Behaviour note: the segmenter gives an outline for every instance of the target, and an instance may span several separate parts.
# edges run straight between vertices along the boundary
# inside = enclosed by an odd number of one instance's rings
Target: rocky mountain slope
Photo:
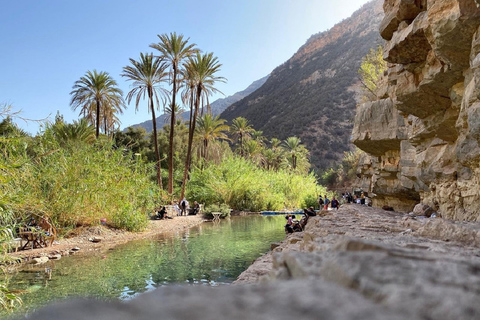
[[[325,169],[330,167],[343,156],[343,152],[352,148],[349,143],[355,110],[355,88],[358,81],[357,72],[362,58],[372,48],[376,47],[381,39],[378,33],[378,28],[383,16],[382,1],[376,0],[365,5],[350,17],[339,23],[329,30],[312,36],[289,60],[274,70],[264,85],[253,93],[226,109],[221,116],[229,121],[239,116],[247,118],[256,130],[262,130],[267,137],[277,137],[283,140],[290,136],[298,136],[311,152],[311,161],[317,169]]]
[[[447,218],[458,220],[480,220],[480,23],[480,0],[387,0],[384,5],[385,17],[381,24],[380,33],[387,41],[383,58],[389,62],[388,72],[377,92],[377,99],[360,106],[356,115],[353,136],[354,143],[370,155],[363,158],[360,170],[363,188],[374,193],[373,203],[377,206],[389,205],[397,210],[410,211],[416,203],[423,202]]]
[[[253,92],[263,85],[268,78],[268,76],[267,76],[255,81],[251,84],[244,90],[227,97],[218,99],[211,103],[211,109],[213,115],[219,115],[229,106],[252,93]],[[163,127],[165,124],[170,123],[167,115],[163,114],[156,119],[158,129]],[[152,120],[148,120],[141,123],[131,127],[140,127],[145,128],[147,132],[151,132],[153,129]],[[181,113],[181,117],[185,120],[188,121],[190,115],[189,111]]]

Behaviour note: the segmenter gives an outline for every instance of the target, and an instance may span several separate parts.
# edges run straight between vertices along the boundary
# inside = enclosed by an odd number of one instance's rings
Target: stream
[[[266,216],[257,215],[251,216],[232,217],[213,223],[204,223],[180,234],[133,241],[116,247],[106,252],[81,253],[41,265],[27,265],[10,279],[9,288],[27,292],[21,295],[24,304],[15,314],[26,314],[39,307],[55,301],[71,297],[91,297],[110,300],[115,299],[128,300],[143,292],[149,291],[161,286],[182,284],[193,285],[216,286],[230,284],[256,259],[268,251],[272,242],[281,241],[285,236],[283,228],[285,221],[284,216]]]

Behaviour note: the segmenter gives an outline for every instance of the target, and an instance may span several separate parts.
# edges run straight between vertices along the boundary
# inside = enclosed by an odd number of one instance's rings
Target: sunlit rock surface
[[[371,157],[364,157],[358,171],[362,187],[374,195],[373,204],[379,207],[387,205],[399,211],[410,212],[416,204],[421,202],[430,206],[444,217],[459,220],[480,221],[480,4],[479,0],[387,0],[384,5],[385,17],[380,28],[381,35],[386,40],[384,58],[389,64],[382,87],[378,89],[378,100],[358,106],[353,133],[353,142]]]

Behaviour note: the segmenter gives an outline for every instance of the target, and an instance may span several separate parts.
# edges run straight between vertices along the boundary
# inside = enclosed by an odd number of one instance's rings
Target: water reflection
[[[154,239],[134,241],[105,252],[95,252],[87,254],[80,254],[57,261],[52,261],[40,266],[27,266],[10,281],[10,288],[28,291],[22,297],[24,304],[23,312],[51,301],[73,296],[87,296],[105,299],[130,299],[143,292],[162,286],[176,284],[215,286],[229,284],[258,257],[269,250],[270,243],[284,238],[283,225],[285,219],[281,216],[253,216],[248,217],[235,217],[215,223],[206,223],[176,236],[160,236]]]

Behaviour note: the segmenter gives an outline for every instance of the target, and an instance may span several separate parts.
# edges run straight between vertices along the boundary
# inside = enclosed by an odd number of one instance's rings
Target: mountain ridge
[[[350,137],[353,126],[356,102],[355,98],[358,85],[357,72],[362,59],[370,50],[382,42],[377,30],[383,17],[382,0],[375,0],[364,5],[350,17],[338,23],[330,29],[311,36],[291,58],[273,70],[267,81],[253,93],[235,103],[222,112],[221,117],[229,121],[239,116],[247,118],[256,130],[261,130],[269,138],[276,137],[283,140],[290,136],[298,136],[311,152],[311,162],[316,170],[322,171],[333,166],[340,161],[345,151],[351,150]]]

